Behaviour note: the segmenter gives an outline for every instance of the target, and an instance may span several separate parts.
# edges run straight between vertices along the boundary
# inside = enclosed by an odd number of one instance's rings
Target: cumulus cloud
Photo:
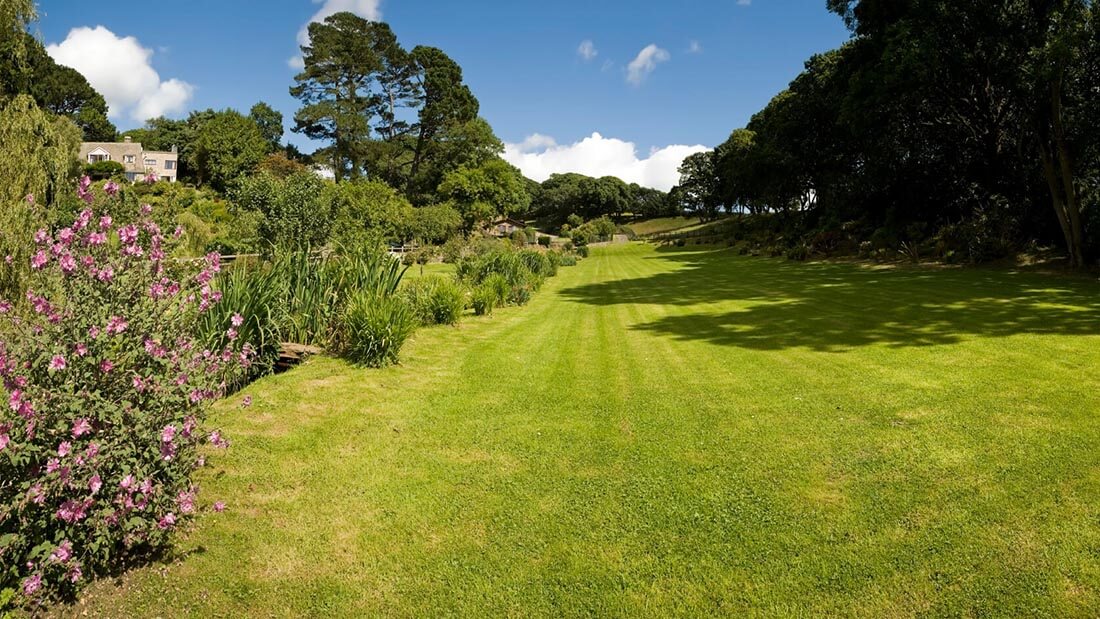
[[[703,52],[703,48],[700,42],[696,40],[693,40],[689,42],[688,53],[694,54],[698,54]]]
[[[627,81],[636,86],[640,85],[646,78],[651,73],[656,69],[658,64],[670,60],[670,53],[654,44],[650,44],[641,50],[638,54],[627,66]]]
[[[701,145],[674,145],[652,149],[645,158],[639,158],[635,143],[612,138],[606,138],[597,132],[571,145],[560,145],[551,137],[534,133],[519,144],[505,144],[504,159],[517,167],[529,178],[541,182],[547,179],[551,174],[573,172],[595,177],[615,176],[628,183],[633,183],[666,191],[679,182],[678,168],[686,156],[711,149]]]
[[[598,51],[591,40],[585,40],[578,46],[577,53],[585,62],[589,62],[598,56]]]
[[[95,89],[103,95],[109,105],[109,116],[113,118],[127,117],[139,122],[158,116],[178,114],[184,111],[194,92],[193,86],[176,78],[163,81],[151,65],[153,50],[143,47],[135,37],[119,37],[103,26],[93,28],[81,27],[71,30],[63,42],[47,46],[47,52],[57,63],[73,68],[82,74]]]
[[[382,15],[380,8],[381,0],[312,0],[316,4],[323,4],[299,30],[297,40],[300,46],[308,46],[310,42],[308,27],[310,23],[321,22],[326,18],[340,12],[349,12],[371,21],[381,21]],[[304,64],[302,56],[294,56],[287,61],[290,68],[299,69],[303,68]]]

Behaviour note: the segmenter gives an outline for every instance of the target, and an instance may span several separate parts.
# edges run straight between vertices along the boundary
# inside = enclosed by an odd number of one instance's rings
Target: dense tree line
[[[572,214],[588,221],[606,216],[621,219],[629,215],[636,218],[665,216],[679,214],[680,207],[664,192],[632,183],[628,184],[616,177],[607,176],[595,178],[575,173],[554,174],[540,185],[531,188],[532,200],[532,215],[556,224],[565,223]]]
[[[965,246],[974,260],[1009,252],[1026,240],[1055,241],[1065,247],[1072,265],[1080,266],[1100,252],[1100,221],[1096,206],[1100,149],[1100,5],[1086,0],[1001,0],[973,3],[945,3],[932,0],[828,0],[828,8],[845,20],[853,36],[842,48],[810,58],[800,76],[716,150],[685,160],[678,195],[684,206],[707,217],[721,210],[779,214],[789,238],[849,229],[891,244],[937,241],[942,245]]]

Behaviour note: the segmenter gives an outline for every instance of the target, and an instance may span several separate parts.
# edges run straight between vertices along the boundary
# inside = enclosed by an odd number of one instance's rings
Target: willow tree
[[[0,255],[6,262],[0,266],[0,296],[15,300],[20,290],[22,265],[27,265],[30,257],[31,237],[35,229],[45,223],[45,206],[54,204],[73,178],[76,170],[78,148],[81,138],[81,130],[67,118],[52,115],[40,109],[29,95],[17,95],[0,110],[0,151],[6,155],[0,158]]]

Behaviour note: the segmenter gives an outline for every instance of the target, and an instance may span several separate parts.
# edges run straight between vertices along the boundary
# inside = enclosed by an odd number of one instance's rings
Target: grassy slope
[[[699,219],[694,217],[668,217],[666,218],[656,218],[634,222],[627,225],[638,235],[645,235],[669,232],[687,229],[701,225]]]
[[[204,519],[182,549],[192,551],[181,562],[136,571],[119,583],[99,583],[79,610],[111,615],[550,615],[1003,615],[1094,616],[1100,612],[1100,342],[1100,287],[1092,282],[989,271],[874,270],[851,265],[801,264],[696,251],[661,251],[634,245],[603,250],[550,283],[528,307],[417,334],[403,367],[367,372],[325,358],[247,389],[257,403],[245,412],[226,401],[217,414],[236,442],[205,477],[204,495],[230,501],[230,512]]]

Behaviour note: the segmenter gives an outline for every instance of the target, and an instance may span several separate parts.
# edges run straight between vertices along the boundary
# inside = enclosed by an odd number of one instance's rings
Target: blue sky
[[[799,72],[809,55],[836,47],[848,37],[840,19],[824,10],[824,0],[718,0],[673,3],[595,0],[546,2],[458,2],[439,0],[328,0],[323,4],[306,0],[277,0],[272,2],[189,0],[137,11],[123,3],[49,0],[40,3],[38,31],[57,59],[82,71],[115,104],[115,122],[122,128],[134,127],[143,112],[167,110],[169,116],[181,116],[191,109],[232,107],[245,110],[258,100],[267,101],[286,115],[288,127],[297,103],[287,94],[295,71],[286,62],[298,53],[296,37],[304,24],[321,9],[350,7],[367,17],[381,15],[408,49],[420,43],[440,47],[460,63],[487,119],[505,142],[515,144],[510,156],[531,155],[522,161],[532,177],[570,167],[640,176],[658,186],[641,167],[652,152],[674,145],[697,148],[714,146],[758,110]],[[628,81],[627,65],[649,46],[656,65],[639,84]],[[583,41],[591,41],[596,55],[586,60],[577,50]],[[655,177],[668,178],[673,150]],[[70,38],[73,28],[105,28]],[[628,148],[636,149],[635,161],[620,161]],[[308,146],[300,137],[287,133],[292,142]],[[588,137],[588,148],[572,149]],[[536,159],[550,149],[556,157]]]

